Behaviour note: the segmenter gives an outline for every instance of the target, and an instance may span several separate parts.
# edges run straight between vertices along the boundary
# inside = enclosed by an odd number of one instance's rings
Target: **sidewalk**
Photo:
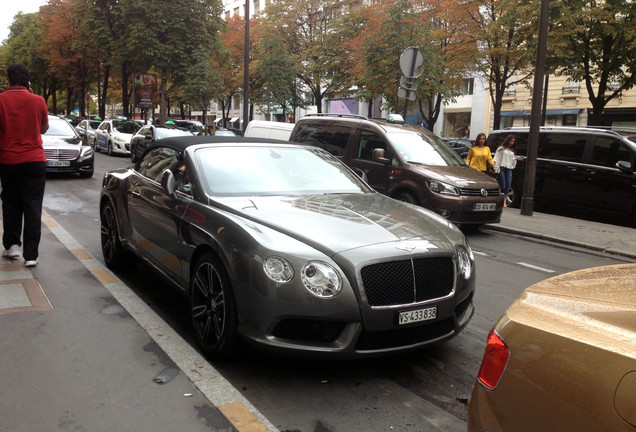
[[[228,431],[251,432],[278,430],[202,357],[143,302],[51,218],[44,214],[40,264],[32,269],[25,268],[23,261],[0,258],[0,364],[4,365],[0,378],[0,432],[34,432],[58,430],[114,431]],[[504,231],[620,255],[629,259],[636,259],[636,229],[628,228],[538,213],[530,217],[520,215],[519,209],[505,209],[501,223],[489,225],[484,229]]]
[[[86,251],[55,221],[44,215],[39,265],[32,269],[25,268],[23,259],[10,260],[0,256],[0,365],[0,432],[37,432],[59,430],[100,432],[131,431],[171,432],[178,431],[256,432],[277,431],[220,373],[95,258]]]
[[[485,225],[487,229],[512,233],[542,239],[622,256],[631,259],[636,259],[636,229],[565,217],[534,212],[532,216],[521,215],[519,209],[507,208],[503,212],[500,224]]]

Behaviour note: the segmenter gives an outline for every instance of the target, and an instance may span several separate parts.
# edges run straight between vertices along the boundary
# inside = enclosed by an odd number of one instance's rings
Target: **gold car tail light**
[[[492,390],[497,386],[506,368],[510,355],[509,349],[503,340],[493,328],[488,335],[486,349],[478,375],[478,381],[485,387]]]

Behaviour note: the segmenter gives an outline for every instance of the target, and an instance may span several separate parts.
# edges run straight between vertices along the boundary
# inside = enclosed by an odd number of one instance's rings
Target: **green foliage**
[[[262,106],[266,115],[275,108],[280,107],[287,112],[291,111],[294,103],[296,73],[292,59],[284,47],[276,39],[265,38],[255,47],[251,69],[250,99],[252,103]]]
[[[585,85],[589,99],[593,107],[593,113],[588,119],[588,124],[599,124],[602,110],[610,100],[618,96],[621,92],[632,88],[636,82],[636,2],[621,0],[592,1],[580,0],[563,0],[552,5],[553,25],[550,40],[551,63],[559,74],[567,76],[574,81],[582,81]]]

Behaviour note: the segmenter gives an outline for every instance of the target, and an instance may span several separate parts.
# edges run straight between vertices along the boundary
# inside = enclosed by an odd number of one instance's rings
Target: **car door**
[[[585,167],[582,161],[583,155],[588,139],[588,135],[576,133],[543,133],[540,138],[537,158],[535,188],[535,197],[537,201],[555,205],[575,205],[585,199],[586,189],[586,178]]]
[[[98,128],[95,132],[95,141],[98,148],[103,149],[108,149],[108,140],[110,124],[109,122],[103,122]]]
[[[598,135],[592,140],[584,157],[585,167],[585,181],[586,185],[585,200],[579,203],[583,206],[587,206],[595,212],[616,215],[629,221],[632,215],[636,198],[636,173],[623,171],[617,168],[616,164],[620,161],[629,162],[633,168],[636,157],[634,151],[618,137]]]
[[[145,154],[139,165],[138,175],[131,176],[128,191],[128,207],[132,233],[132,241],[138,249],[139,254],[177,283],[183,277],[185,262],[185,247],[180,240],[180,222],[190,202],[190,198],[178,193],[169,194],[160,184],[161,176],[165,169],[169,169],[178,175],[183,163],[181,155],[177,150],[167,147],[158,147]]]
[[[392,157],[391,151],[389,146],[385,139],[379,134],[373,131],[361,129],[355,134],[355,144],[353,147],[353,154],[347,164],[353,168],[357,168],[363,171],[366,175],[368,184],[376,190],[381,193],[387,194],[391,183],[391,176],[398,162]],[[390,164],[374,161],[373,156],[375,149],[382,149],[386,158],[393,160]]]

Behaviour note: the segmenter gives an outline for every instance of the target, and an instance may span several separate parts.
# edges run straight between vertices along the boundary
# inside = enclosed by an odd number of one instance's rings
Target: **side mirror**
[[[389,159],[385,157],[385,150],[381,148],[375,148],[373,151],[373,161],[385,164],[389,164],[390,160]]]
[[[176,181],[172,172],[170,169],[166,169],[162,172],[160,183],[162,187],[169,195],[173,195],[176,190]]]
[[[619,161],[616,163],[616,167],[623,172],[630,174],[633,171],[631,163],[627,161]]]

